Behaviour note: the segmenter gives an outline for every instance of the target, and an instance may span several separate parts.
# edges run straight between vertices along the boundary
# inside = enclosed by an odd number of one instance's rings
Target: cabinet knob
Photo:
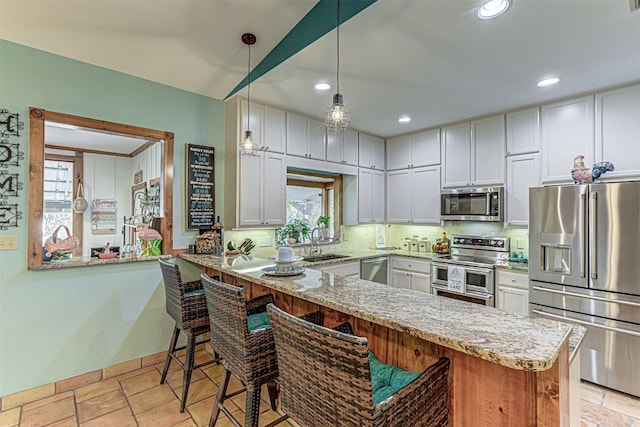
[[[515,283],[516,280],[512,278],[511,281],[511,282]]]

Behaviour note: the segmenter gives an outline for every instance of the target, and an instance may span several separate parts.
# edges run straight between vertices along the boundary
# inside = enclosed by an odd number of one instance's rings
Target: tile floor
[[[28,402],[3,398],[0,416],[0,427],[147,427],[198,427],[207,425],[222,368],[218,365],[211,365],[194,371],[188,397],[188,405],[184,413],[179,413],[179,401],[177,396],[181,396],[182,370],[173,362],[165,385],[159,384],[163,363],[162,354],[157,354],[152,364],[139,368],[95,382],[94,373],[55,383],[55,393],[43,398],[36,397]],[[640,400],[587,383],[581,383],[581,427],[640,427]],[[239,394],[227,405],[238,419],[243,420],[244,408],[244,394]],[[264,425],[278,418],[280,414],[270,409],[268,402],[263,400],[261,409],[260,426]],[[222,413],[215,427],[229,427],[233,424]],[[202,350],[197,353],[197,362],[201,362],[210,357],[208,351]],[[240,383],[235,379],[229,390],[240,389]],[[279,424],[284,427],[297,426],[292,420]],[[269,399],[265,389],[262,397]],[[101,378],[108,377],[103,372]]]

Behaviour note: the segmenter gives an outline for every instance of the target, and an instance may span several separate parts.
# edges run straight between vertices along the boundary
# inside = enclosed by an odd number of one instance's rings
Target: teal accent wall
[[[167,349],[173,324],[165,310],[160,270],[156,262],[144,262],[113,266],[88,267],[32,272],[26,268],[28,170],[28,111],[31,106],[64,113],[174,132],[174,248],[185,248],[196,233],[185,229],[184,209],[185,203],[185,144],[190,143],[214,146],[216,151],[216,210],[223,213],[224,165],[224,102],[5,41],[0,39],[0,107],[19,113],[26,126],[18,140],[26,158],[19,167],[20,179],[26,184],[19,198],[11,198],[10,202],[19,204],[23,214],[18,227],[0,231],[4,235],[18,235],[18,250],[0,250],[0,396],[23,390],[162,351]]]
[[[256,80],[335,28],[337,19],[337,0],[320,0],[263,59],[224,99],[228,99],[247,85],[250,77],[252,82]],[[340,5],[340,24],[345,22],[377,1],[378,0],[351,0],[347,1],[341,0]]]

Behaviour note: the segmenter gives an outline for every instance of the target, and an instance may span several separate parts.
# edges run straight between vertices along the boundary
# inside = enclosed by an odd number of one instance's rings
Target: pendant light
[[[250,94],[251,78],[250,73],[251,53],[250,55],[251,46],[256,43],[256,38],[254,34],[250,33],[244,33],[241,38],[243,43],[248,46],[248,59],[247,74],[248,82],[247,89],[248,87],[247,96],[247,125],[244,136],[240,141],[239,148],[241,155],[250,156],[256,156],[262,149],[259,143],[253,140],[252,132],[250,129]]]
[[[334,131],[342,131],[346,130],[350,122],[350,114],[344,105],[343,96],[340,92],[339,81],[340,57],[340,38],[339,34],[340,20],[340,0],[337,0],[337,24],[336,28],[337,34],[337,60],[336,83],[336,93],[333,97],[333,104],[326,117],[326,125],[329,130]]]

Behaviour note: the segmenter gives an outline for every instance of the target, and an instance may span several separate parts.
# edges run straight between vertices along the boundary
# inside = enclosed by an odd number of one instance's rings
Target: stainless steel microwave
[[[488,221],[499,222],[503,221],[503,195],[504,191],[503,187],[487,187],[479,188],[443,189],[441,192],[441,220],[472,221]]]

